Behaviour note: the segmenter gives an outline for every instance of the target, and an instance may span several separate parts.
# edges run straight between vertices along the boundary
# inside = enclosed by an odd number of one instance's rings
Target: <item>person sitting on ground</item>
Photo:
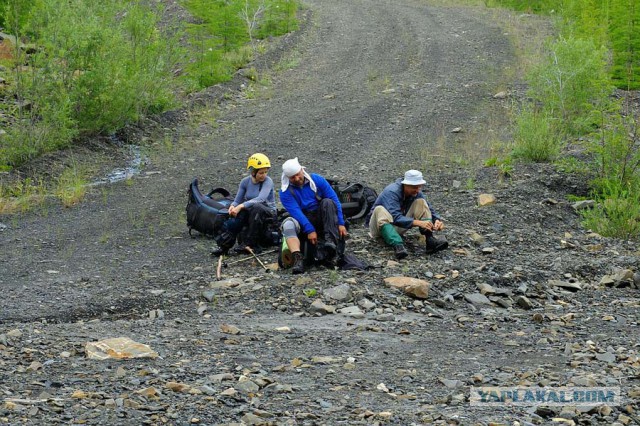
[[[340,202],[336,193],[324,177],[315,173],[309,174],[300,164],[297,157],[284,162],[282,169],[280,199],[283,206],[290,215],[282,224],[283,235],[293,258],[293,274],[303,273],[305,269],[304,258],[301,252],[301,243],[299,235],[303,235],[309,243],[316,247],[316,259],[327,266],[331,266],[336,254],[339,239],[348,236]]]
[[[260,244],[264,242],[269,226],[277,220],[277,213],[275,199],[274,184],[268,173],[271,166],[269,158],[260,152],[249,157],[247,165],[250,175],[242,179],[239,185],[237,194],[229,210],[229,217],[223,225],[221,234],[216,237],[218,248],[212,252],[216,255],[227,254],[234,245],[240,233],[244,234],[241,242],[237,248],[238,252],[246,251],[261,252],[262,248]]]
[[[409,255],[404,245],[402,237],[410,228],[417,227],[420,233],[426,236],[426,253],[431,254],[447,248],[448,242],[434,237],[432,232],[444,230],[444,224],[442,219],[427,202],[422,192],[422,188],[426,183],[421,172],[417,170],[408,170],[404,175],[404,179],[400,178],[386,187],[377,198],[367,219],[369,229],[369,233],[372,238],[382,237],[386,244],[393,247],[396,259],[403,259]]]

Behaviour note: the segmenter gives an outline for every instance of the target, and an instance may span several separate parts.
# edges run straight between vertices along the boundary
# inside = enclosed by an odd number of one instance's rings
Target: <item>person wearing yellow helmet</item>
[[[256,252],[262,251],[261,244],[267,241],[266,235],[270,224],[275,222],[277,215],[275,199],[274,183],[268,175],[271,164],[269,159],[265,154],[255,153],[248,158],[247,165],[249,175],[241,180],[236,196],[229,210],[229,219],[223,224],[223,232],[216,239],[219,248],[212,253],[216,255],[226,254],[233,246],[240,235],[242,235],[237,251],[244,251],[248,248]]]

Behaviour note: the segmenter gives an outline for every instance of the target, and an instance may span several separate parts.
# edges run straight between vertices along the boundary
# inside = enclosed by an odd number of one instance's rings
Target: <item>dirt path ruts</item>
[[[184,273],[205,262],[210,243],[186,238],[182,214],[187,184],[193,176],[203,177],[209,183],[233,188],[242,175],[245,158],[256,149],[268,153],[276,164],[295,154],[313,171],[348,180],[363,180],[378,188],[410,164],[420,167],[415,156],[453,126],[472,122],[494,89],[497,70],[511,59],[510,46],[498,27],[477,10],[429,7],[425,2],[350,1],[312,1],[313,21],[300,44],[293,48],[298,66],[274,75],[271,96],[228,103],[217,118],[222,124],[214,128],[215,120],[205,117],[201,125],[167,130],[196,148],[166,152],[144,171],[161,173],[139,176],[132,185],[119,184],[99,189],[82,205],[69,209],[49,208],[44,213],[7,219],[10,228],[1,235],[0,280],[6,303],[0,314],[0,321],[52,318],[78,313],[70,318],[89,316],[122,299],[120,311],[129,310],[128,298],[152,282],[175,282]],[[278,167],[274,167],[273,178],[278,181]]]

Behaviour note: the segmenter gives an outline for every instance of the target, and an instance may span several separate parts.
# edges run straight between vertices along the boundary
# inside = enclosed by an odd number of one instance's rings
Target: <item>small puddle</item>
[[[114,183],[126,180],[136,175],[140,174],[144,160],[139,146],[135,145],[124,145],[122,149],[129,149],[129,159],[125,167],[113,169],[108,175],[89,184],[89,186],[95,186]],[[116,139],[115,143],[121,144]]]

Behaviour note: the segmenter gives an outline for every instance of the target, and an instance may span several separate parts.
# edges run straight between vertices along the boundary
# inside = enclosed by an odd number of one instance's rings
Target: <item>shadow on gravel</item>
[[[163,299],[146,297],[144,298],[122,298],[111,301],[107,306],[103,304],[95,303],[89,303],[82,305],[78,303],[71,307],[62,307],[56,314],[43,317],[36,317],[28,315],[6,316],[0,315],[0,324],[7,323],[30,323],[36,321],[43,321],[60,324],[101,319],[112,321],[126,319],[139,319],[142,317],[148,317],[150,310],[159,309]]]

